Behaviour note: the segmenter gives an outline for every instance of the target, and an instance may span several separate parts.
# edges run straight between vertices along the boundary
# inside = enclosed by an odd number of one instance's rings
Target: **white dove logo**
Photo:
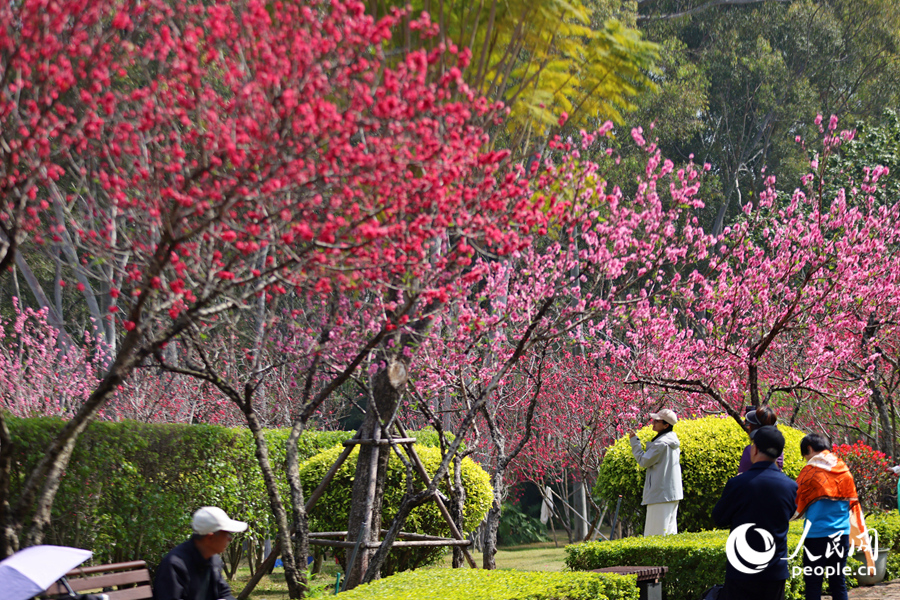
[[[747,541],[747,534],[751,527],[754,527],[755,523],[746,523],[735,528],[728,537],[726,545],[726,556],[732,567],[745,574],[756,574],[765,569],[774,557],[775,553],[774,539],[771,533],[761,528],[753,528],[761,537],[765,546],[764,551],[757,551],[750,547]]]

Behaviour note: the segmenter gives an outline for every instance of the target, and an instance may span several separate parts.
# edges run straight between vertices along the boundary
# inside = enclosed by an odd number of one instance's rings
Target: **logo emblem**
[[[775,548],[774,539],[771,533],[763,529],[754,527],[755,523],[747,523],[739,526],[730,533],[726,545],[726,554],[729,564],[737,570],[746,574],[757,574],[764,570],[775,556]],[[762,539],[765,549],[761,551],[754,550],[747,541],[747,534],[751,527]]]

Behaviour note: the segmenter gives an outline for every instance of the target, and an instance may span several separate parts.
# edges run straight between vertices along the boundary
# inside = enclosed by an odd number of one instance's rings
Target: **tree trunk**
[[[878,369],[876,366],[876,372],[872,374],[869,384],[870,391],[871,391],[870,397],[876,409],[880,426],[877,440],[878,450],[888,455],[893,455],[894,435],[892,423],[880,386],[878,384]]]
[[[484,524],[483,568],[487,570],[492,570],[496,568],[495,556],[497,552],[497,534],[501,511],[501,506],[499,498],[495,492],[494,501],[486,516]]]
[[[378,447],[374,444],[361,444],[354,479],[348,528],[348,541],[359,542],[358,546],[351,551],[347,558],[345,587],[349,590],[360,584],[367,568],[371,552],[363,545],[372,539],[372,510],[376,494],[378,463]],[[360,431],[360,439],[377,441],[380,437],[380,428],[372,408],[373,402],[369,401],[366,417]]]
[[[282,548],[282,559],[290,598],[295,599],[303,598],[308,588],[305,573],[305,565],[306,553],[298,557],[294,549],[291,538],[291,530],[288,523],[288,517],[279,493],[276,480],[269,459],[267,446],[261,425],[249,401],[245,406],[244,413],[256,445],[256,457],[262,472],[271,508],[276,521]],[[302,570],[298,565],[298,558],[304,562]]]
[[[0,558],[9,556],[19,550],[18,539],[15,529],[11,528],[10,514],[9,491],[10,483],[13,445],[5,418],[2,410],[0,410],[0,523],[4,527],[0,535]]]
[[[576,540],[580,541],[587,537],[589,527],[588,518],[588,505],[586,497],[586,492],[584,482],[578,480],[575,484],[574,503],[575,511],[579,514],[576,514],[575,536]]]
[[[889,414],[883,393],[879,383],[882,378],[883,363],[885,362],[883,356],[875,359],[872,371],[867,374],[867,383],[871,393],[870,398],[874,405],[878,416],[879,434],[876,442],[879,450],[884,453],[893,456],[893,448],[895,443],[893,422]],[[880,323],[873,312],[868,318],[861,340],[861,348],[864,356],[870,355],[874,352],[881,354],[881,349],[877,345],[873,348],[873,342],[884,323]]]
[[[390,446],[386,445],[381,445],[377,447],[377,459],[376,484],[374,487],[374,496],[372,502],[371,531],[372,532],[371,541],[378,541],[382,527],[382,510],[387,472],[388,463],[392,451]],[[373,578],[377,579],[380,578],[380,574]],[[374,550],[371,554],[375,554]]]
[[[324,550],[319,549],[314,554],[314,560],[311,571],[312,574],[318,574],[322,572],[324,561],[325,554]]]
[[[309,553],[309,530],[308,515],[305,505],[305,500],[299,473],[298,442],[303,430],[303,422],[297,422],[293,428],[287,442],[287,452],[285,470],[291,494],[293,510],[293,520],[294,546],[295,556],[305,558]]]
[[[348,540],[377,541],[381,527],[381,506],[384,492],[386,469],[391,450],[390,445],[361,444],[354,482],[350,517],[348,525]],[[406,382],[407,364],[390,359],[387,366],[376,373],[373,379],[372,391],[367,404],[366,417],[361,430],[361,439],[380,440],[381,425],[380,418],[390,420],[399,404],[402,390]],[[374,552],[361,546],[355,550],[356,557],[352,565],[348,565],[346,589],[351,589],[360,584]]]
[[[748,367],[748,387],[750,395],[750,404],[755,407],[760,406],[758,378],[758,369],[757,360],[755,357],[751,357],[751,361]]]

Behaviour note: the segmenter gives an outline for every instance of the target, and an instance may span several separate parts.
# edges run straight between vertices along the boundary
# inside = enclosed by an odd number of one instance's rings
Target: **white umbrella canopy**
[[[27,600],[47,589],[69,571],[92,556],[92,551],[69,547],[46,545],[27,547],[0,562],[0,588],[3,600]]]

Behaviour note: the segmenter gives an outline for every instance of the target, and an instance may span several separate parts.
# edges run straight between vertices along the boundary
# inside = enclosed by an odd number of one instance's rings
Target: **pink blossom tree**
[[[674,274],[677,285],[663,297],[640,302],[628,312],[625,326],[632,359],[632,382],[652,385],[685,394],[685,400],[711,410],[724,410],[740,422],[741,407],[777,401],[790,404],[810,395],[859,405],[866,398],[865,377],[846,377],[845,367],[854,362],[865,372],[872,363],[859,344],[870,310],[880,302],[896,280],[897,215],[900,205],[878,206],[870,196],[881,170],[873,169],[869,180],[858,188],[840,189],[831,197],[824,196],[827,187],[815,156],[804,189],[797,189],[788,200],[779,196],[770,177],[768,191],[744,207],[744,217],[717,239],[708,263],[690,265]],[[825,157],[853,134],[836,130],[836,119],[832,118],[820,153]]]
[[[17,298],[12,298],[15,317],[11,323],[0,318],[0,389],[4,390],[2,397],[2,410],[19,417],[44,416],[70,417],[97,385],[102,371],[102,356],[73,347],[64,352],[57,343],[58,331],[47,323],[47,310],[37,311],[21,307]],[[86,347],[91,347],[89,334]]]
[[[486,273],[477,286],[451,309],[452,321],[443,322],[420,351],[426,359],[412,375],[422,400],[434,415],[453,407],[458,414],[444,429],[452,429],[457,438],[448,445],[447,464],[471,428],[480,420],[482,463],[489,465],[496,498],[487,518],[484,557],[484,568],[493,568],[500,509],[510,467],[534,435],[536,417],[551,408],[544,390],[554,352],[587,347],[590,341],[603,339],[605,356],[621,354],[622,343],[605,337],[608,321],[627,307],[654,296],[670,285],[662,275],[689,257],[706,255],[705,239],[687,210],[701,204],[697,197],[699,172],[693,168],[675,171],[671,162],[663,159],[655,147],[648,147],[645,179],[634,198],[624,198],[620,188],[605,180],[597,164],[580,160],[581,151],[602,142],[612,126],[607,124],[597,135],[585,134],[580,144],[561,140],[552,142],[560,164],[549,163],[534,179],[535,193],[547,208],[548,220],[540,249],[531,246],[507,261],[481,260]]]
[[[574,534],[582,528],[577,525],[590,506],[598,516],[603,511],[594,501],[591,493],[605,450],[647,412],[646,402],[638,390],[623,384],[624,373],[621,369],[604,361],[585,357],[576,348],[574,352],[558,348],[546,373],[541,409],[535,416],[533,437],[510,468],[510,480],[531,482],[542,490],[549,486],[566,491],[570,482],[585,488],[584,505],[568,507],[557,501],[554,505],[556,515],[572,542],[578,542]],[[595,523],[593,519],[587,526],[587,535],[592,535]],[[515,431],[515,424],[507,430]],[[580,516],[573,513],[577,508]]]

